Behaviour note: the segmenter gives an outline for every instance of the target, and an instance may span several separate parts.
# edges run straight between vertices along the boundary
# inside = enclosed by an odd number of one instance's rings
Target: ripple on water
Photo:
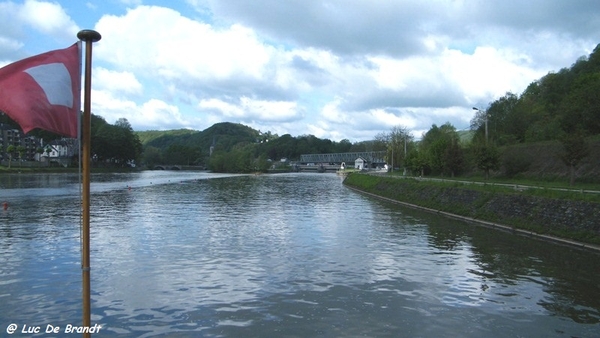
[[[591,270],[600,270],[598,261],[561,247],[536,246],[532,241],[401,208],[360,195],[343,187],[339,178],[332,175],[295,174],[248,176],[208,179],[203,176],[164,172],[99,178],[92,199],[92,281],[94,322],[102,323],[107,332],[129,337],[178,336],[459,336],[463,337],[552,336],[558,333],[586,337],[600,323],[598,293],[598,276],[564,262],[583,262]],[[54,190],[56,198],[48,199],[44,193],[18,197],[24,202],[0,216],[0,320],[6,322],[40,318],[51,323],[77,323],[80,319],[80,284],[77,200]]]

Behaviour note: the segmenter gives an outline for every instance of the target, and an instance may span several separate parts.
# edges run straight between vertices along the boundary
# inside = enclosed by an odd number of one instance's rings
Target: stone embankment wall
[[[401,179],[377,175],[351,174],[343,181],[346,186],[381,197],[431,211],[486,224],[544,236],[551,236],[596,245],[600,244],[600,203],[581,200],[554,198],[530,195],[523,192],[488,186],[484,189],[462,184],[442,184],[414,179]]]

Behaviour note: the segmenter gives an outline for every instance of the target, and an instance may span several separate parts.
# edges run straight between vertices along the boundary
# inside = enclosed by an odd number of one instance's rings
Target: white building
[[[363,158],[362,157],[358,157],[355,161],[355,169],[362,170],[368,170],[368,162]]]

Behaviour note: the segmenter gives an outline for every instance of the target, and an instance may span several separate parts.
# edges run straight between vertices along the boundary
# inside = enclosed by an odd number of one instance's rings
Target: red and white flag
[[[20,125],[25,133],[37,128],[74,138],[78,137],[78,119],[80,112],[81,79],[80,50],[80,41],[65,49],[51,51],[24,59],[0,68],[0,110]]]

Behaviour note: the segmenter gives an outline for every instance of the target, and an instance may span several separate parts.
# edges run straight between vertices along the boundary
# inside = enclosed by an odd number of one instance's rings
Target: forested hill
[[[576,134],[586,137],[600,135],[600,43],[588,57],[581,57],[569,68],[564,68],[556,72],[552,72],[532,83],[521,94],[509,93],[495,101],[487,108],[488,125],[490,132],[490,136],[499,146],[519,143],[558,140],[568,135]],[[485,116],[482,111],[472,122],[472,127],[476,127],[480,136],[484,131]]]
[[[210,148],[214,145],[214,150],[228,152],[235,146],[242,146],[245,144],[256,143],[261,133],[245,125],[226,122],[222,123],[218,123],[202,131],[189,130],[185,129],[162,131],[148,131],[136,132],[144,148],[144,158],[146,162],[154,163],[181,164],[204,164],[205,159],[209,156]]]
[[[258,139],[260,132],[241,124],[225,122],[218,123],[202,131],[183,129],[163,131],[147,131],[137,132],[141,142],[144,147],[154,147],[164,149],[174,145],[204,149],[208,153],[210,146],[218,141],[219,146],[222,150],[229,151],[233,145],[240,143],[254,142]]]
[[[144,161],[149,164],[176,164],[205,165],[209,156],[211,147],[216,154],[236,152],[238,157],[247,157],[277,160],[283,158],[298,159],[301,154],[343,152],[351,151],[354,146],[365,147],[365,143],[372,147],[372,142],[361,142],[354,145],[347,140],[337,142],[326,139],[320,139],[312,135],[304,135],[296,137],[286,134],[281,136],[267,132],[262,132],[241,124],[223,122],[214,125],[202,131],[185,130],[151,131],[136,132],[144,148]],[[378,150],[385,149],[380,144]]]

